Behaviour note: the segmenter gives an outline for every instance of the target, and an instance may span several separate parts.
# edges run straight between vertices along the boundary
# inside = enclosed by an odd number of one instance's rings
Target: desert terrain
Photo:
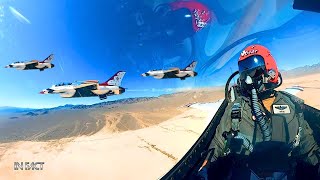
[[[278,89],[283,90],[286,88],[297,85],[303,88],[304,90],[296,95],[298,97],[304,100],[306,102],[304,103],[319,109],[320,109],[320,72],[318,73],[305,75],[301,77],[284,79],[284,84]]]
[[[220,105],[224,96],[223,87],[196,89],[153,98],[134,99],[103,105],[88,107],[80,107],[46,110],[36,112],[20,113],[4,117],[12,119],[0,125],[0,179],[149,179],[158,179],[177,163],[199,137]],[[312,73],[298,77],[284,76],[284,83],[278,90],[282,90],[293,85],[299,85],[305,89],[296,96],[304,99],[306,103],[320,109],[320,73]],[[15,161],[24,162],[38,161],[45,162],[41,171],[30,171],[14,170],[13,165]]]

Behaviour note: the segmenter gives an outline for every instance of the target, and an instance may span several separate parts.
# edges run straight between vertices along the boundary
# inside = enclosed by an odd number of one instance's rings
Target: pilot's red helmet
[[[250,74],[250,72],[252,76],[258,76],[263,74],[260,74],[261,73],[268,76],[268,78],[265,83],[271,83],[278,84],[279,82],[279,73],[275,60],[268,49],[265,47],[261,45],[253,45],[246,47],[241,54],[238,61],[239,72],[240,76],[243,74]]]

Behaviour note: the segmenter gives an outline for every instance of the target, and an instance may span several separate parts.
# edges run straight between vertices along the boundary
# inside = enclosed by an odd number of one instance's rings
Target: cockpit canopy
[[[14,64],[17,63],[24,63],[21,61],[18,61],[14,62]]]
[[[61,82],[63,83],[59,83],[53,86],[61,86],[72,85],[72,83],[66,82]]]

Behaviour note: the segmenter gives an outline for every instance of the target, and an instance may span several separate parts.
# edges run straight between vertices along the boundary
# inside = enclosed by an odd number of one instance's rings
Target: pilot
[[[238,95],[233,101],[229,103],[216,130],[214,137],[210,145],[206,159],[199,170],[198,176],[205,179],[219,179],[223,177],[229,177],[232,179],[255,179],[263,178],[286,179],[290,177],[298,177],[303,179],[314,178],[319,178],[319,147],[314,138],[312,129],[304,118],[303,109],[303,100],[281,91],[274,90],[281,85],[282,78],[279,72],[275,61],[269,50],[265,47],[260,45],[251,45],[242,52],[238,61],[239,74],[238,83]]]

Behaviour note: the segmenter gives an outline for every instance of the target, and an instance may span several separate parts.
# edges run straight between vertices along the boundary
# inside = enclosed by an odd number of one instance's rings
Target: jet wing
[[[38,66],[38,61],[36,60],[31,60],[33,61],[26,62],[25,65],[25,69],[36,69],[37,64]]]
[[[92,84],[86,83],[82,83],[82,84],[74,86],[73,89],[66,90],[62,92],[60,92],[60,96],[64,98],[79,97],[87,97],[88,94],[92,93],[92,91],[97,90],[97,83],[90,83]]]
[[[74,87],[75,89],[76,90],[86,88],[84,89],[93,90],[97,90],[98,86],[98,82],[95,82],[85,81],[80,84]]]
[[[31,60],[33,61],[25,62],[26,65],[32,64],[36,64],[40,61],[35,60]]]
[[[168,70],[163,71],[165,72],[163,73],[171,73],[178,74],[180,70],[179,68],[172,68]]]
[[[87,81],[83,81],[80,83],[85,84],[98,84],[98,81],[96,80],[85,80]]]

